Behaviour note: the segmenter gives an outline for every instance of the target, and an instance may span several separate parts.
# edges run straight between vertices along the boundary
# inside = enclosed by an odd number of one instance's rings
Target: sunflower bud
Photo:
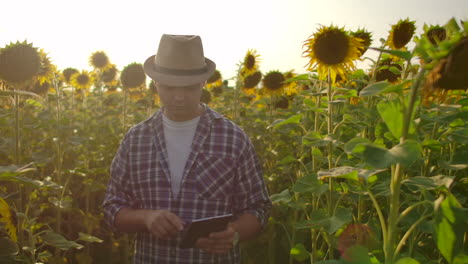
[[[429,40],[434,46],[438,45],[438,43],[446,39],[446,32],[445,28],[438,26],[432,26],[426,33],[426,35]]]

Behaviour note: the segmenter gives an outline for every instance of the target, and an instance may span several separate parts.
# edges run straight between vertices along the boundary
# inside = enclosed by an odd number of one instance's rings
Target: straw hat
[[[214,62],[204,56],[203,47],[200,36],[194,35],[172,35],[164,34],[161,38],[157,54],[150,57],[144,62],[144,71],[149,77],[159,83],[171,86],[185,86],[204,82],[214,73],[216,66]]]

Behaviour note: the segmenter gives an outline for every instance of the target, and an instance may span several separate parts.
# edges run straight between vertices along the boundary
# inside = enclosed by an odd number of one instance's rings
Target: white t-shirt
[[[181,182],[188,157],[191,151],[191,146],[200,117],[199,116],[191,120],[179,122],[171,120],[163,114],[163,124],[166,147],[168,156],[168,160],[171,178],[171,186],[174,197],[177,197],[180,189]]]

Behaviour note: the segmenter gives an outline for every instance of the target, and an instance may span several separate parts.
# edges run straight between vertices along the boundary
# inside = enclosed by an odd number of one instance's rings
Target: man
[[[111,165],[111,176],[103,205],[106,219],[111,226],[123,232],[137,232],[134,263],[240,263],[240,250],[237,242],[252,238],[258,234],[266,224],[271,206],[260,165],[253,146],[246,134],[234,123],[200,102],[203,86],[215,70],[215,63],[205,57],[200,36],[162,35],[156,56],[149,57],[144,64],[145,73],[155,82],[163,107],[151,117],[131,128],[124,138]],[[196,219],[219,216],[231,213],[235,216],[223,231],[210,233],[207,237],[198,238],[193,248],[180,247],[186,225]]]

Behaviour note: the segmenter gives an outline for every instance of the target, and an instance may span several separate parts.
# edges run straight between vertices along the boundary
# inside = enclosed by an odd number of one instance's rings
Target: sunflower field
[[[415,20],[402,19],[390,27],[387,39],[374,40],[372,34],[365,29],[351,31],[335,25],[321,26],[303,42],[303,55],[309,62],[302,74],[262,68],[260,52],[251,48],[239,62],[237,76],[225,79],[219,70],[209,79],[202,95],[202,101],[240,125],[252,139],[262,163],[265,179],[274,205],[266,229],[255,239],[241,244],[243,263],[293,264],[302,263],[332,264],[339,263],[403,264],[434,263],[467,264],[468,258],[468,23],[454,18],[443,25],[425,25],[421,34],[416,34]],[[154,84],[147,79],[141,63],[132,63],[119,70],[104,51],[96,51],[88,57],[91,70],[70,68],[58,69],[44,50],[24,40],[0,48],[0,263],[131,263],[133,234],[115,233],[104,223],[101,205],[109,176],[109,167],[122,138],[130,127],[152,115],[160,106]],[[359,61],[369,62],[365,69],[356,68]],[[375,60],[365,55],[371,52],[378,55]]]

